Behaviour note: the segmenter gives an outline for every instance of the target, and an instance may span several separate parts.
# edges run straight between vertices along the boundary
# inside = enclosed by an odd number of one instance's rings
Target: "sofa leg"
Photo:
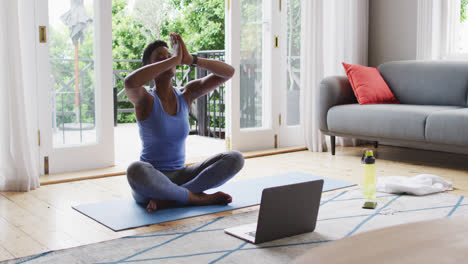
[[[330,136],[331,146],[331,154],[334,155],[335,155],[335,147],[336,141],[334,140],[336,140],[335,136]]]
[[[377,140],[376,142],[375,140],[374,144],[374,148],[378,148],[379,145]]]

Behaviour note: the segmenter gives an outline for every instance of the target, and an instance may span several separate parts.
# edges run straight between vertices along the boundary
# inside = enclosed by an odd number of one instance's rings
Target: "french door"
[[[304,144],[303,124],[300,112],[302,105],[300,98],[301,91],[300,80],[300,0],[242,0],[236,1],[226,0],[226,61],[236,69],[236,73],[232,79],[227,85],[227,112],[226,125],[231,149],[244,151],[262,149],[300,145]]]
[[[38,33],[37,52],[38,104],[41,171],[43,174],[100,168],[114,165],[113,103],[112,82],[112,23],[111,0],[35,0],[36,22]]]
[[[301,46],[301,0],[283,0],[281,10],[279,15],[281,23],[278,27],[280,28],[280,60],[278,63],[281,68],[281,72],[277,73],[279,77],[278,82],[282,84],[278,88],[280,111],[280,122],[279,131],[280,139],[279,146],[301,146],[305,145],[304,130],[304,115],[302,109],[304,109],[304,103],[302,99],[303,89],[300,84]]]

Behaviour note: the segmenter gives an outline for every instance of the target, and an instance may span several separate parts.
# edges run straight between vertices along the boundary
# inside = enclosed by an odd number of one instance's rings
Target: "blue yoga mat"
[[[191,206],[163,209],[152,213],[148,213],[145,208],[137,204],[132,197],[116,200],[73,206],[74,209],[115,231],[119,231],[138,227],[202,215],[231,210],[260,204],[262,190],[265,188],[303,182],[320,179],[324,179],[323,192],[352,186],[356,185],[351,183],[333,179],[325,178],[308,174],[295,172],[290,173],[234,182],[230,182],[218,188],[207,191],[207,193],[213,193],[217,191],[222,191],[230,194],[233,198],[233,202],[227,205]]]

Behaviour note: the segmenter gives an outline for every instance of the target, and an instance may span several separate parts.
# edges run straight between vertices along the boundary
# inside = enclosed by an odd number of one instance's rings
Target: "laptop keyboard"
[[[250,232],[246,233],[246,234],[255,238],[256,236],[256,231],[252,231],[254,232]]]

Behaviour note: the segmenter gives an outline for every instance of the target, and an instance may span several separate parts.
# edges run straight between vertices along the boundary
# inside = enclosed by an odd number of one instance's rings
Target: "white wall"
[[[369,0],[369,66],[377,66],[385,62],[400,60],[412,60],[416,59],[417,36],[417,14],[418,0]]]

